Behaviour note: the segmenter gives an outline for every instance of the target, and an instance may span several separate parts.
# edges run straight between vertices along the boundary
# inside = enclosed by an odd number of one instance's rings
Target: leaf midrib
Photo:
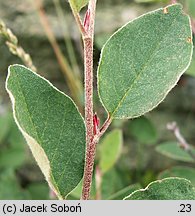
[[[153,58],[156,52],[156,51],[161,44],[168,33],[168,32],[172,27],[179,15],[179,12],[176,17],[174,19],[172,23],[169,27],[166,32],[161,38],[157,44],[151,56],[151,58],[149,58],[147,62],[144,64],[143,69],[141,69],[139,73],[136,78],[135,78],[130,86],[129,86],[124,95],[118,103],[118,105],[114,110],[112,113],[110,113],[111,118],[113,119],[115,114],[119,109],[122,105],[122,104],[131,90],[132,90],[135,84],[139,79],[140,77],[148,66],[150,62]]]
[[[25,103],[29,118],[33,126],[35,132],[37,136],[37,140],[36,138],[34,138],[42,148],[43,148],[41,144],[42,143],[40,138],[38,134],[38,131],[36,129],[35,124],[31,115],[30,114],[30,113],[27,101],[26,100],[25,95],[23,91],[23,89],[21,85],[20,80],[18,76],[16,71],[14,69],[15,75],[16,73],[17,81],[19,82],[17,82],[20,89]],[[53,176],[53,178],[52,178],[54,182],[51,183],[57,187],[55,187],[56,189],[59,193],[60,194],[62,193],[59,190],[57,185],[58,185],[55,179],[54,178],[53,174],[52,173],[53,171],[51,169],[51,162],[49,160],[48,158],[48,160],[50,164],[50,168],[49,172],[51,176]],[[22,129],[24,131],[25,131],[23,127]],[[46,153],[44,149],[45,155]],[[63,171],[64,172],[66,169],[63,170]],[[26,132],[27,134],[29,133],[27,132]],[[30,133],[29,135],[31,136]],[[64,195],[63,193],[62,195]]]

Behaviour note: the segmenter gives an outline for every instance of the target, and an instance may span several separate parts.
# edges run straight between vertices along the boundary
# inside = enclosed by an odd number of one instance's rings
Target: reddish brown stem
[[[85,65],[85,105],[86,103],[85,110],[85,116],[86,130],[87,136],[86,140],[88,144],[92,139],[93,135],[93,43],[91,38],[85,38],[84,41],[84,47]]]
[[[90,196],[90,192],[92,180],[93,169],[95,157],[96,147],[96,143],[93,139],[94,134],[93,119],[94,114],[93,113],[93,48],[94,30],[95,16],[96,4],[96,0],[90,0],[89,3],[88,10],[91,12],[90,17],[88,29],[84,29],[87,31],[87,34],[82,35],[83,37],[84,46],[85,74],[85,113],[86,135],[86,156],[85,160],[84,177],[83,181],[82,198],[84,200],[88,200]]]
[[[83,188],[82,195],[82,199],[85,200],[89,199],[92,177],[93,168],[95,156],[96,147],[96,143],[92,141],[93,139],[93,46],[92,39],[90,38],[85,38],[84,41],[84,46],[85,66],[85,113],[86,133],[86,143],[87,147],[86,152],[85,166],[84,177]]]
[[[99,133],[93,136],[92,135],[92,139],[87,146],[86,155],[86,159],[84,177],[83,188],[82,195],[82,199],[84,200],[88,200],[90,195],[90,190],[92,181],[92,177],[94,164],[96,149],[96,145],[98,144],[99,140],[101,137],[105,132],[108,128],[111,123],[112,120],[109,116],[107,119],[100,130]]]
[[[92,180],[93,170],[96,150],[96,146],[100,138],[106,130],[111,123],[111,119],[109,117],[100,131],[99,129],[98,120],[94,119],[93,106],[93,54],[94,32],[95,15],[96,7],[96,0],[90,0],[88,5],[88,9],[85,17],[84,24],[81,23],[80,17],[78,12],[75,8],[74,5],[70,4],[76,21],[82,35],[84,46],[84,57],[85,79],[85,113],[86,135],[86,151],[85,162],[83,182],[82,194],[81,199],[86,200],[90,199],[90,192]],[[95,120],[95,126],[93,121]]]
[[[112,121],[111,117],[109,115],[107,119],[101,128],[100,131],[99,138],[104,134],[110,125]]]

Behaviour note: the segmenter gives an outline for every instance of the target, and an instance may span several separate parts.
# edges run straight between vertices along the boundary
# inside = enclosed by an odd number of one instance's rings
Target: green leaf
[[[48,185],[47,185],[43,183],[31,183],[28,187],[27,189],[31,197],[31,200],[49,200],[49,189]]]
[[[89,0],[69,0],[69,2],[72,8],[78,12],[85,6],[88,4]]]
[[[7,140],[11,148],[15,150],[15,149],[19,150],[18,149],[24,150],[26,146],[25,145],[25,141],[22,135],[14,121],[14,119],[12,119],[10,130],[10,132],[9,132]]]
[[[17,65],[9,66],[9,73],[7,78],[6,87],[12,101],[15,120],[19,128],[27,141],[29,146],[49,185],[59,198],[65,198],[79,183],[83,176],[85,152],[85,127],[83,119],[78,111],[78,109],[70,98],[61,92],[45,79],[23,66]]]
[[[104,173],[108,171],[108,170],[112,168],[118,159],[121,153],[122,146],[123,140],[122,135],[122,131],[117,129],[115,130],[114,130],[108,134],[106,136],[99,145],[99,158],[100,156],[99,166],[102,173]]]
[[[16,168],[21,166],[25,161],[26,159],[26,155],[24,150],[22,149],[11,149],[7,150],[0,152],[0,168],[5,167],[3,168],[8,168],[8,167],[12,168]]]
[[[130,121],[130,131],[131,135],[135,138],[141,143],[151,145],[149,144],[154,144],[157,140],[158,137],[156,129],[150,120],[145,117],[140,117],[142,118],[133,119],[135,120]]]
[[[113,168],[111,169],[103,175],[102,179],[101,190],[101,195],[103,200],[107,200],[109,197],[118,192],[118,191],[123,189],[124,187],[123,179],[121,177],[121,173],[115,168]]]
[[[15,174],[13,170],[11,169],[8,169],[1,171],[0,176],[0,200],[21,200],[30,199],[30,197],[27,191],[22,190],[22,189],[19,184]]]
[[[181,148],[177,142],[166,142],[161,144],[156,147],[156,151],[160,153],[161,154],[173,159],[182,161],[187,162],[193,162],[194,160],[190,155],[190,154],[185,151],[185,150]],[[194,147],[191,147],[193,152],[195,153],[195,149],[192,148]]]
[[[188,7],[188,9],[189,15],[193,17],[194,19],[195,17],[195,1],[193,0],[187,0],[186,3]]]
[[[126,187],[119,191],[107,198],[109,200],[124,200],[122,199],[128,195],[130,194],[128,193],[132,193],[136,190],[140,189],[141,187],[141,185],[137,183],[137,184],[130,185],[127,187]]]
[[[173,167],[162,172],[160,174],[158,178],[161,179],[169,177],[177,177],[184,178],[190,180],[194,187],[195,185],[195,169],[190,167],[178,166],[174,166],[176,167]]]
[[[67,199],[69,200],[71,198],[75,200],[80,200],[80,198],[82,194],[83,179],[82,181],[81,179],[81,181],[73,191],[68,195]],[[91,187],[90,198],[92,199],[94,198],[95,200],[96,189],[95,180],[95,176],[93,175],[92,183]]]
[[[125,198],[125,200],[194,200],[195,198],[195,189],[189,181],[185,179],[181,178],[167,178],[165,179],[156,181],[151,183],[144,189],[138,190],[134,192],[130,195]]]
[[[98,72],[98,86],[99,96],[106,110],[112,118],[134,118],[142,115],[156,107],[166,96],[171,89],[175,86],[181,76],[187,69],[191,60],[193,48],[191,40],[192,34],[189,17],[183,13],[181,4],[179,4],[169,6],[165,9],[160,9],[146,14],[128,23],[116,32],[106,43],[102,50]]]
[[[3,142],[3,141],[7,135],[9,131],[10,127],[10,116],[11,115],[8,114],[0,116],[0,143]]]

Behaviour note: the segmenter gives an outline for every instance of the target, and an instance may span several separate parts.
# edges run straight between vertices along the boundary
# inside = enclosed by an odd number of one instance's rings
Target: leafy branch
[[[73,100],[51,85],[48,81],[22,66],[16,65],[10,67],[6,83],[6,87],[12,101],[15,120],[26,139],[38,164],[50,186],[60,199],[65,199],[83,178],[83,182],[81,199],[86,200],[90,199],[90,194],[96,149],[97,144],[110,125],[113,119],[132,119],[143,115],[152,110],[162,102],[189,66],[193,54],[192,31],[188,16],[184,15],[180,4],[171,5],[146,14],[126,24],[113,34],[103,47],[97,71],[98,89],[99,97],[108,115],[107,119],[100,128],[100,121],[93,108],[93,58],[94,30],[96,6],[96,0],[68,0],[83,40],[85,88],[85,117],[84,121]],[[42,5],[37,5],[40,16],[51,43],[62,66],[67,66],[61,56],[61,52],[49,26]],[[164,182],[165,188],[170,189],[167,185],[171,185],[176,189],[179,184],[188,187],[190,183],[181,179],[170,179]],[[88,4],[84,22],[80,16],[80,10]],[[68,72],[69,82],[73,82],[73,75]],[[158,189],[159,181],[150,186]],[[194,197],[194,192],[189,191],[187,196]],[[184,197],[181,190],[179,198]],[[100,192],[97,196],[101,196]]]

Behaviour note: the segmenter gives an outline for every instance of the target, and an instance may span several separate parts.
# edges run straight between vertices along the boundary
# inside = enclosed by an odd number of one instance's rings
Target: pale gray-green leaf
[[[130,22],[117,31],[107,42],[103,48],[98,69],[98,90],[101,101],[111,118],[132,118],[140,116],[156,107],[166,96],[178,81],[180,77],[187,69],[191,60],[193,48],[192,43],[192,34],[189,17],[183,13],[181,4],[176,4],[146,14]]]
[[[35,158],[51,188],[55,191],[59,198],[65,198],[78,184],[81,180],[83,176],[85,148],[85,127],[84,122],[73,101],[67,96],[61,92],[45,79],[34,73],[30,70],[23,66],[17,65],[9,66],[9,72],[6,84],[6,87],[12,101],[14,115],[16,123],[24,136]]]
[[[163,155],[173,159],[182,161],[187,162],[193,162],[194,160],[192,156],[185,150],[181,148],[177,142],[166,142],[161,144],[156,147],[156,151]],[[192,150],[193,154],[195,154],[195,149],[191,146],[190,146]]]
[[[125,200],[194,200],[195,198],[195,187],[192,186],[191,182],[185,179],[181,178],[164,178],[166,179],[156,181],[149,184],[145,189],[141,189],[134,192],[132,194],[125,198]]]
[[[112,168],[118,159],[120,155],[122,148],[123,139],[122,136],[122,131],[117,129],[112,131],[108,134],[107,134],[105,138],[104,138],[99,146],[99,159],[100,157],[99,165],[101,172],[104,173],[108,171],[108,170]]]

